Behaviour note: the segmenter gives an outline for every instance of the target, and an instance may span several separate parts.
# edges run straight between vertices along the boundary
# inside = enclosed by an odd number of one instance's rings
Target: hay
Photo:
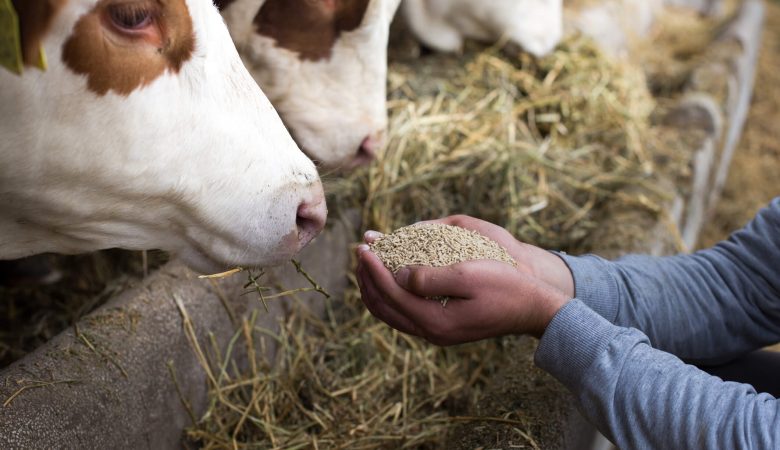
[[[664,195],[654,187],[659,158],[665,157],[664,169],[679,169],[685,156],[660,144],[659,131],[650,125],[656,103],[648,90],[644,72],[637,66],[608,60],[589,40],[577,37],[564,42],[551,56],[537,61],[523,54],[505,55],[497,49],[468,53],[460,59],[444,57],[392,64],[389,79],[390,103],[389,146],[377,164],[346,179],[330,183],[331,208],[361,205],[365,227],[385,232],[416,221],[459,213],[473,215],[508,228],[517,238],[546,247],[568,249],[575,246],[604,220],[597,212],[605,202],[623,202],[659,211]],[[635,192],[622,192],[630,186]]]
[[[643,68],[648,78],[648,86],[655,97],[676,98],[690,81],[693,71],[706,62],[712,49],[713,42],[737,13],[740,0],[726,0],[724,4],[724,13],[722,17],[711,17],[703,16],[688,8],[666,7],[660,16],[650,38],[636,43],[632,56],[636,64]]]
[[[287,300],[294,302],[292,316],[282,323],[278,333],[255,326],[256,315],[244,320],[223,353],[200,345],[184,310],[185,330],[206,374],[209,385],[209,410],[186,432],[189,441],[205,449],[262,448],[294,449],[305,448],[392,449],[409,448],[438,448],[451,424],[467,421],[491,419],[462,416],[501,361],[499,341],[490,341],[448,349],[437,348],[395,331],[374,319],[362,306],[357,289],[353,287],[337,304],[328,299],[327,316],[322,319],[312,315],[291,293]],[[270,340],[279,344],[276,360],[271,365],[261,356]],[[493,418],[523,430],[529,442],[534,441],[524,421]],[[231,361],[240,353],[249,358],[247,371],[238,371]]]
[[[384,235],[370,245],[371,250],[379,257],[387,268],[394,273],[404,266],[419,265],[438,267],[447,266],[470,260],[483,259],[492,259],[516,266],[516,263],[506,250],[497,243],[483,236],[476,232],[453,226],[438,224],[417,224],[401,228],[388,235]]]
[[[554,54],[540,61],[495,49],[472,51],[460,57],[439,56],[391,64],[389,147],[378,163],[343,180],[327,180],[330,209],[361,207],[365,227],[386,232],[419,220],[463,212],[503,225],[521,239],[545,246],[567,249],[577,247],[607,219],[602,212],[605,205],[622,204],[658,215],[664,213],[665,194],[654,186],[660,177],[684,177],[689,155],[675,147],[685,136],[653,122],[659,106],[648,90],[645,75],[637,66],[609,61],[589,42],[579,37],[565,42]],[[188,439],[204,448],[346,448],[353,449],[440,448],[454,424],[466,421],[486,421],[510,426],[529,448],[538,448],[544,413],[515,415],[520,418],[465,416],[508,355],[505,340],[492,340],[454,348],[438,348],[399,333],[372,318],[360,302],[354,285],[338,302],[329,302],[325,319],[312,316],[299,304],[277,334],[257,327],[253,318],[245,320],[224,352],[196,350],[209,379],[210,407],[187,432]],[[271,340],[280,346],[273,365],[256,354]],[[242,372],[229,362],[242,347],[250,369]],[[256,277],[251,283],[264,297],[268,294]]]

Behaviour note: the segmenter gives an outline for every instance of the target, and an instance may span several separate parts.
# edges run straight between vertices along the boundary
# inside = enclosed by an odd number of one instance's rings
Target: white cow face
[[[386,103],[387,48],[390,23],[400,0],[222,0],[221,4],[226,22],[248,68],[276,108],[298,144],[316,162],[327,168],[348,168],[369,162],[383,144],[387,119]]]
[[[214,271],[236,266],[267,266],[289,258],[321,230],[326,215],[321,185],[314,166],[297,147],[278,116],[242,64],[219,13],[209,0],[14,0],[20,16],[25,62],[32,65],[42,45],[50,63],[46,72],[27,66],[21,76],[0,68],[0,240],[0,258],[17,258],[41,252],[77,253],[112,247],[135,249],[159,248],[180,254],[188,264],[201,271]]]

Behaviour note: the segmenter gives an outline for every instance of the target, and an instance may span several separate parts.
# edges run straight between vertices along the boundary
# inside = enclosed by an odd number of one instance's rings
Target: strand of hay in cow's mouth
[[[666,131],[651,124],[656,105],[640,66],[609,61],[585,38],[574,38],[561,45],[552,55],[537,61],[523,54],[508,56],[497,49],[468,54],[460,59],[441,56],[392,65],[389,78],[390,103],[389,146],[377,164],[344,180],[332,182],[330,208],[359,204],[363,210],[364,226],[386,232],[419,220],[460,213],[473,215],[507,227],[517,237],[543,246],[568,249],[577,246],[600,222],[598,208],[607,201],[639,205],[659,213],[663,196],[654,185],[657,170],[684,172],[679,153],[659,137]]]

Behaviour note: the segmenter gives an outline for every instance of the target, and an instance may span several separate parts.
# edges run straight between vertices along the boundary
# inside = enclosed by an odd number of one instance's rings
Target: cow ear
[[[20,40],[20,47],[23,65],[38,67],[42,69],[46,69],[46,60],[42,45],[45,35],[48,31],[56,14],[67,0],[11,0],[12,5],[18,18],[18,25]],[[9,0],[0,0],[0,2],[8,2]]]

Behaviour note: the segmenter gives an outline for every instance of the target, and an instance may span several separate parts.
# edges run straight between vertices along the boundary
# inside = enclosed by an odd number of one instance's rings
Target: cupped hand
[[[560,257],[544,249],[518,241],[510,232],[499,226],[486,221],[465,215],[454,215],[440,219],[421,222],[422,223],[437,223],[455,226],[477,232],[503,246],[518,264],[518,269],[558,289],[571,298],[575,295],[573,278],[569,269]],[[382,234],[374,232],[368,232],[365,237],[366,243],[371,243]]]
[[[358,260],[357,277],[363,301],[371,313],[399,331],[418,336],[438,345],[450,345],[510,334],[530,334],[540,337],[554,315],[571,297],[560,290],[536,278],[524,268],[519,269],[505,263],[489,260],[470,261],[439,268],[413,266],[402,268],[394,276],[366,244],[357,248]],[[449,297],[446,307],[429,297]],[[496,230],[488,230],[493,236],[497,235]]]

